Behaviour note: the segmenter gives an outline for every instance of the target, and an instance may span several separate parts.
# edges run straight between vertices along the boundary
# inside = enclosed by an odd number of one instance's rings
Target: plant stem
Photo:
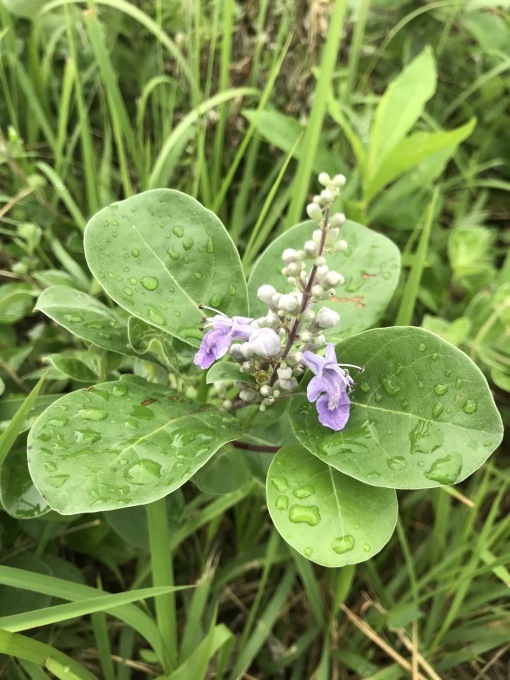
[[[174,581],[172,557],[170,549],[170,539],[165,498],[150,503],[146,506],[151,560],[153,586],[174,586]],[[177,629],[175,599],[174,593],[169,593],[155,598],[156,617],[158,626],[162,638],[163,656],[162,663],[165,673],[169,673],[171,669],[175,667],[177,659]]]

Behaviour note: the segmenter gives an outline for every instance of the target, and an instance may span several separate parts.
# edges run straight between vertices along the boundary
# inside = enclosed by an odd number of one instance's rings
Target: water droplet
[[[207,253],[212,254],[213,252],[213,243],[211,238],[209,238],[207,243],[206,250]]]
[[[418,384],[419,388],[422,389],[423,389],[424,385],[424,383],[420,381]]]
[[[450,377],[452,373],[453,372],[449,369],[445,371],[445,377]]]
[[[376,471],[373,471],[367,474],[367,479],[370,479],[375,480],[381,477],[381,475],[380,473]]]
[[[109,225],[109,221],[107,220],[103,220],[103,222],[104,226],[108,227]]]
[[[79,313],[67,313],[69,314],[64,314],[64,319],[69,322],[72,323],[81,323],[83,320],[83,315]]]
[[[128,389],[126,385],[123,383],[119,383],[113,387],[112,392],[114,396],[124,396],[128,393]]]
[[[334,539],[332,547],[333,551],[338,554],[342,554],[351,551],[355,546],[355,540],[352,535],[346,534],[348,535],[341,536]]]
[[[310,547],[305,547],[304,552],[305,556],[309,557],[313,552],[313,549]]]
[[[194,275],[196,280],[200,280],[202,278],[202,274],[199,272],[195,272],[195,274]]]
[[[60,488],[67,482],[71,475],[65,474],[59,474],[45,480],[51,486],[55,488]]]
[[[376,402],[380,402],[382,399],[382,395],[380,393],[376,393],[375,396],[375,400]]]
[[[161,476],[161,465],[155,461],[148,459],[141,459],[127,468],[124,473],[124,478],[132,484],[142,485],[147,484],[153,484],[155,480]]]
[[[280,495],[276,500],[275,505],[278,510],[286,510],[288,507],[289,502],[289,498],[288,497],[284,495]]]
[[[143,287],[147,290],[152,291],[156,289],[159,285],[159,281],[156,277],[152,276],[146,276],[141,279],[141,283]]]
[[[441,414],[443,412],[444,408],[443,404],[439,402],[437,402],[434,406],[432,410],[432,414],[433,418],[437,419]]]
[[[75,440],[77,444],[91,445],[96,443],[101,439],[101,435],[99,433],[92,430],[84,429],[86,430],[78,430],[74,431]]]
[[[432,465],[430,469],[424,473],[425,477],[433,481],[437,481],[441,484],[451,484],[455,482],[459,476],[462,468],[462,458],[457,454],[452,453],[442,458],[437,459]]]
[[[104,420],[109,416],[108,411],[97,407],[88,407],[80,409],[77,413],[77,416],[85,420],[96,421],[100,421]]]
[[[289,520],[294,523],[305,523],[311,526],[316,526],[321,520],[319,509],[317,506],[307,506],[295,504],[289,508]]]
[[[165,325],[166,323],[165,317],[155,308],[153,307],[149,307],[148,310],[148,316],[151,321],[157,324],[161,325]]]
[[[132,256],[135,257],[139,257],[140,253],[139,249],[135,248],[133,248],[131,252]]]
[[[179,238],[182,238],[184,234],[184,230],[183,227],[178,225],[178,226],[173,227],[172,231],[175,236]]]
[[[181,316],[181,312],[177,310],[175,310],[174,312],[173,310],[173,314],[176,318],[180,318]]]
[[[408,464],[405,458],[401,456],[395,456],[397,457],[392,457],[387,460],[387,464],[390,469],[397,471],[402,470],[406,468]]]
[[[383,278],[384,280],[388,280],[391,279],[392,275],[392,273],[388,271],[384,272],[383,273]]]
[[[360,385],[360,389],[364,392],[367,393],[370,391],[370,387],[368,383],[363,383]]]
[[[194,239],[188,236],[184,238],[182,242],[182,246],[185,251],[190,251],[194,244]]]
[[[229,285],[229,292],[232,296],[233,295],[236,293],[236,289],[233,285]]]
[[[432,453],[442,446],[444,434],[436,428],[432,427],[430,422],[419,419],[416,424],[409,434],[411,445],[410,453],[413,455],[416,454],[427,454]]]
[[[172,260],[177,261],[179,258],[179,253],[172,247],[170,247],[167,252],[168,255]]]
[[[306,485],[308,486],[301,487],[293,491],[293,495],[297,498],[301,500],[306,498],[314,494],[315,493],[314,488],[310,485]]]
[[[419,350],[420,352],[424,352],[426,348],[426,345],[424,343],[420,343],[419,346]]]
[[[217,294],[212,295],[210,299],[209,300],[209,306],[218,308],[221,304],[223,301],[223,297],[221,294],[215,293]]]
[[[437,396],[443,396],[448,391],[449,387],[448,385],[444,384],[439,384],[434,387],[434,392],[435,392]]]
[[[461,389],[462,385],[462,381],[460,378],[456,380],[455,387],[457,389]]]
[[[60,418],[54,418],[48,421],[47,425],[53,426],[57,428],[62,428],[66,426],[68,422],[68,419],[64,417]]]
[[[475,401],[468,399],[464,405],[463,407],[463,411],[467,414],[471,414],[477,411],[477,404]]]
[[[271,482],[274,487],[280,492],[284,491],[288,488],[288,484],[287,480],[283,477],[279,476],[274,476],[272,477],[271,478]]]
[[[365,552],[369,552],[371,549],[371,548],[370,544],[366,543],[363,544],[363,549]]]
[[[127,287],[126,286],[123,290],[124,293],[129,296],[133,296],[133,290],[131,288]]]
[[[385,392],[390,396],[396,396],[400,390],[400,386],[395,383],[393,379],[386,375],[381,375],[379,378]]]
[[[434,361],[438,359],[439,355],[438,353],[432,353],[432,355],[431,356]]]

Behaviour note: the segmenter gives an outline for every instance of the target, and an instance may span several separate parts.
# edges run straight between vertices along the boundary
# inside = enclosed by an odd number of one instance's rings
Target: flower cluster
[[[346,219],[342,213],[330,214],[332,206],[346,180],[341,174],[331,178],[325,173],[321,173],[318,180],[324,188],[307,207],[307,215],[317,223],[317,228],[299,251],[288,247],[282,254],[283,266],[282,273],[292,288],[290,292],[278,292],[271,284],[262,285],[256,294],[268,309],[265,315],[256,319],[235,316],[229,318],[217,310],[201,306],[216,313],[213,317],[203,319],[203,329],[209,328],[194,359],[195,364],[204,369],[229,352],[233,360],[240,365],[240,372],[250,377],[250,381],[237,381],[236,386],[239,390],[238,401],[242,403],[258,403],[262,410],[271,405],[285,392],[290,392],[298,386],[298,380],[307,367],[315,374],[307,388],[307,398],[316,404],[321,424],[335,430],[343,429],[349,417],[350,401],[348,394],[355,387],[347,368],[362,368],[337,362],[334,344],[326,345],[325,330],[336,326],[340,321],[339,314],[322,303],[336,294],[336,287],[345,283],[342,274],[328,268],[327,254],[345,250],[348,244],[340,237],[340,228]],[[325,357],[316,354],[325,346]],[[232,403],[229,399],[223,405],[230,408]]]

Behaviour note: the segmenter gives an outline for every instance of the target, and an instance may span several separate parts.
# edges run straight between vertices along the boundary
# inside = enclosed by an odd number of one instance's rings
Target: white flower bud
[[[292,371],[291,367],[287,366],[286,367],[282,367],[278,369],[277,368],[277,373],[280,380],[286,380],[290,379],[292,375]]]
[[[249,388],[241,390],[239,396],[243,401],[251,402],[257,397],[257,393],[253,390]]]
[[[287,276],[294,276],[299,275],[303,268],[303,263],[301,263],[293,262],[288,265],[282,273]]]
[[[263,385],[262,387],[261,385],[260,392],[261,396],[266,397],[270,396],[272,392],[272,388],[268,385]]]
[[[320,230],[315,230],[312,235],[313,240],[317,243],[319,244],[321,242],[322,236],[322,231]]]
[[[311,308],[307,308],[301,315],[301,319],[306,322],[310,322],[314,321],[315,317],[315,313]]]
[[[273,329],[267,328],[254,330],[245,346],[245,352],[247,356],[253,355],[253,354],[264,357],[271,356],[275,356],[279,354],[281,349],[279,336]]]
[[[326,187],[327,186],[331,183],[331,179],[328,173],[324,172],[321,172],[318,177],[318,180],[321,185]]]
[[[335,227],[336,228],[329,228],[326,234],[325,244],[330,246],[333,245],[336,241],[338,237],[339,233],[339,229]]]
[[[327,188],[322,191],[320,195],[322,199],[326,204],[332,204],[336,197],[335,194],[329,189]]]
[[[339,174],[334,176],[332,180],[332,184],[337,188],[341,188],[345,185],[346,181],[346,179],[344,175],[343,174]]]
[[[304,367],[302,365],[298,365],[294,367],[293,371],[293,375],[298,377],[302,375],[304,371]]]
[[[337,325],[340,321],[340,317],[338,313],[326,307],[322,307],[317,313],[315,322],[318,327],[324,329],[333,327]]]
[[[337,227],[342,226],[345,222],[346,218],[344,214],[342,213],[334,213],[329,219],[329,223],[330,227]]]
[[[313,341],[314,346],[319,347],[323,347],[326,343],[326,339],[324,335],[320,334],[316,336],[315,337]]]
[[[316,276],[318,280],[322,280],[329,272],[329,268],[328,266],[324,264],[325,265],[318,266],[316,272]]]
[[[266,304],[270,304],[273,296],[276,292],[275,288],[271,285],[265,284],[260,287],[257,292],[257,296],[259,300],[260,300]]]
[[[309,203],[306,208],[307,215],[314,221],[319,222],[322,220],[322,211],[320,207],[315,203]]]
[[[261,412],[265,412],[266,410],[266,404],[262,402],[259,406],[259,411]]]
[[[251,362],[249,361],[245,361],[247,362],[243,362],[240,369],[242,373],[246,373],[248,374],[252,372],[253,368],[253,366]]]
[[[222,404],[223,409],[228,411],[231,410],[233,405],[231,400],[224,400]]]
[[[336,252],[342,252],[347,250],[348,249],[348,245],[347,241],[343,240],[339,240],[334,244],[333,249]]]
[[[243,359],[244,359],[244,353],[242,349],[242,345],[238,344],[233,344],[230,348],[230,355],[235,359],[239,361]]]
[[[338,272],[333,271],[329,271],[323,279],[322,284],[326,287],[332,287],[340,285],[345,282],[343,275]]]
[[[271,298],[271,303],[267,302],[268,306],[272,307],[273,309],[278,307],[278,304],[281,297],[281,293],[275,293]]]
[[[283,311],[288,312],[292,314],[298,312],[300,308],[300,303],[294,294],[285,294],[280,297],[278,304],[279,309]]]
[[[269,406],[274,404],[275,402],[275,398],[272,396],[268,396],[270,397],[265,398],[263,403],[265,404],[263,405],[267,405]]]
[[[282,388],[283,389],[289,391],[293,390],[297,387],[298,383],[296,379],[293,377],[291,377],[287,379],[280,379],[279,383]]]
[[[281,394],[282,393],[278,390],[277,389],[273,390],[273,396],[276,398],[278,398]]]
[[[316,284],[312,286],[311,292],[313,296],[317,299],[322,299],[324,295],[324,291],[322,287],[322,286]]]
[[[282,259],[285,263],[289,263],[294,262],[299,259],[299,255],[297,251],[296,250],[291,248],[288,248],[283,251],[282,255]]]
[[[318,243],[312,240],[310,240],[305,242],[304,246],[304,250],[306,254],[306,255],[314,257],[317,255],[319,246]]]
[[[319,256],[315,258],[314,263],[318,267],[326,264],[326,258],[323,256]]]
[[[310,342],[311,342],[313,337],[311,332],[309,331],[304,331],[299,334],[299,336],[301,341],[305,343]]]

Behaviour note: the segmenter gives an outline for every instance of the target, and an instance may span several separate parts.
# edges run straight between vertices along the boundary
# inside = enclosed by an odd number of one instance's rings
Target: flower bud
[[[290,352],[286,360],[290,366],[294,367],[301,362],[302,358],[302,352],[296,351],[294,352]]]
[[[252,372],[253,368],[253,366],[251,362],[249,361],[244,361],[240,369],[242,373],[244,373],[248,374]]]
[[[315,203],[311,203],[307,205],[306,210],[307,213],[310,218],[311,219],[319,223],[322,219],[322,211],[320,207]]]
[[[275,288],[271,285],[265,284],[258,289],[257,294],[258,299],[268,305],[270,304],[273,296],[276,292]]]
[[[331,246],[335,243],[338,237],[339,233],[339,229],[336,227],[332,228],[327,229],[326,237],[325,241],[326,245]]]
[[[238,396],[244,401],[250,402],[254,400],[257,396],[257,394],[254,390],[250,388],[242,389]]]
[[[304,250],[306,254],[306,255],[314,257],[317,255],[319,247],[318,243],[312,240],[310,240],[305,242],[304,246]]]
[[[334,213],[329,219],[329,223],[330,227],[338,227],[344,224],[346,219],[345,215],[342,213]]]
[[[322,200],[327,204],[332,204],[336,197],[335,194],[329,189],[327,188],[322,191],[320,195]]]
[[[324,296],[324,291],[322,287],[322,286],[316,284],[312,286],[311,292],[313,296],[317,299],[322,299]]]
[[[331,328],[337,325],[340,321],[340,317],[338,313],[326,307],[322,307],[317,313],[315,323],[318,327],[323,329],[327,328]]]
[[[318,266],[316,272],[316,276],[318,280],[322,280],[329,272],[329,268],[328,266],[324,264],[325,265]]]
[[[347,250],[348,248],[348,243],[344,240],[339,240],[334,244],[333,249],[336,252],[342,252]]]
[[[346,181],[346,177],[342,174],[338,174],[333,177],[332,181],[331,181],[335,188],[341,188],[345,185]]]
[[[270,397],[265,398],[263,404],[266,405],[273,405],[275,402],[275,398],[272,396],[268,396]]]
[[[277,369],[277,373],[280,380],[286,380],[290,379],[292,375],[292,371],[291,367],[287,366]]]
[[[298,312],[300,308],[300,303],[294,294],[285,294],[280,297],[278,304],[279,309],[286,312],[293,314]]]
[[[240,361],[244,359],[244,353],[242,349],[242,345],[238,344],[233,344],[230,348],[230,355],[236,360]]]
[[[281,271],[286,276],[295,276],[299,274],[302,270],[303,268],[303,263],[300,263],[295,262],[291,263]]]
[[[233,405],[231,400],[224,400],[222,404],[223,409],[228,411],[231,410]]]
[[[313,343],[315,347],[321,347],[325,345],[326,343],[326,339],[324,335],[323,334],[319,334],[314,338]]]
[[[308,308],[301,314],[301,319],[306,322],[310,322],[314,321],[316,315],[314,311],[310,308]]]
[[[326,258],[323,256],[319,256],[315,258],[314,263],[318,267],[326,264]]]
[[[297,387],[298,383],[296,379],[293,377],[291,377],[287,379],[281,379],[280,378],[279,383],[283,390],[289,391],[293,390]]]
[[[343,275],[338,272],[333,271],[329,271],[325,276],[322,282],[323,286],[328,288],[340,285],[345,282]]]
[[[268,385],[262,385],[260,389],[260,393],[262,397],[266,397],[270,396],[272,392],[272,388]]]
[[[318,180],[321,185],[326,187],[327,186],[331,183],[331,179],[328,173],[324,172],[321,172],[318,177]]]
[[[297,261],[299,258],[299,254],[297,250],[290,248],[288,248],[283,251],[282,255],[282,259],[285,263],[289,263]]]
[[[313,341],[312,340],[312,333],[309,331],[304,331],[299,334],[299,336],[301,341],[305,343]]]
[[[263,328],[254,330],[245,346],[245,351],[247,355],[253,355],[253,354],[264,357],[279,355],[281,349],[279,336],[272,328]]]
[[[282,393],[278,390],[277,389],[273,390],[273,396],[276,398],[278,398],[281,394]]]

